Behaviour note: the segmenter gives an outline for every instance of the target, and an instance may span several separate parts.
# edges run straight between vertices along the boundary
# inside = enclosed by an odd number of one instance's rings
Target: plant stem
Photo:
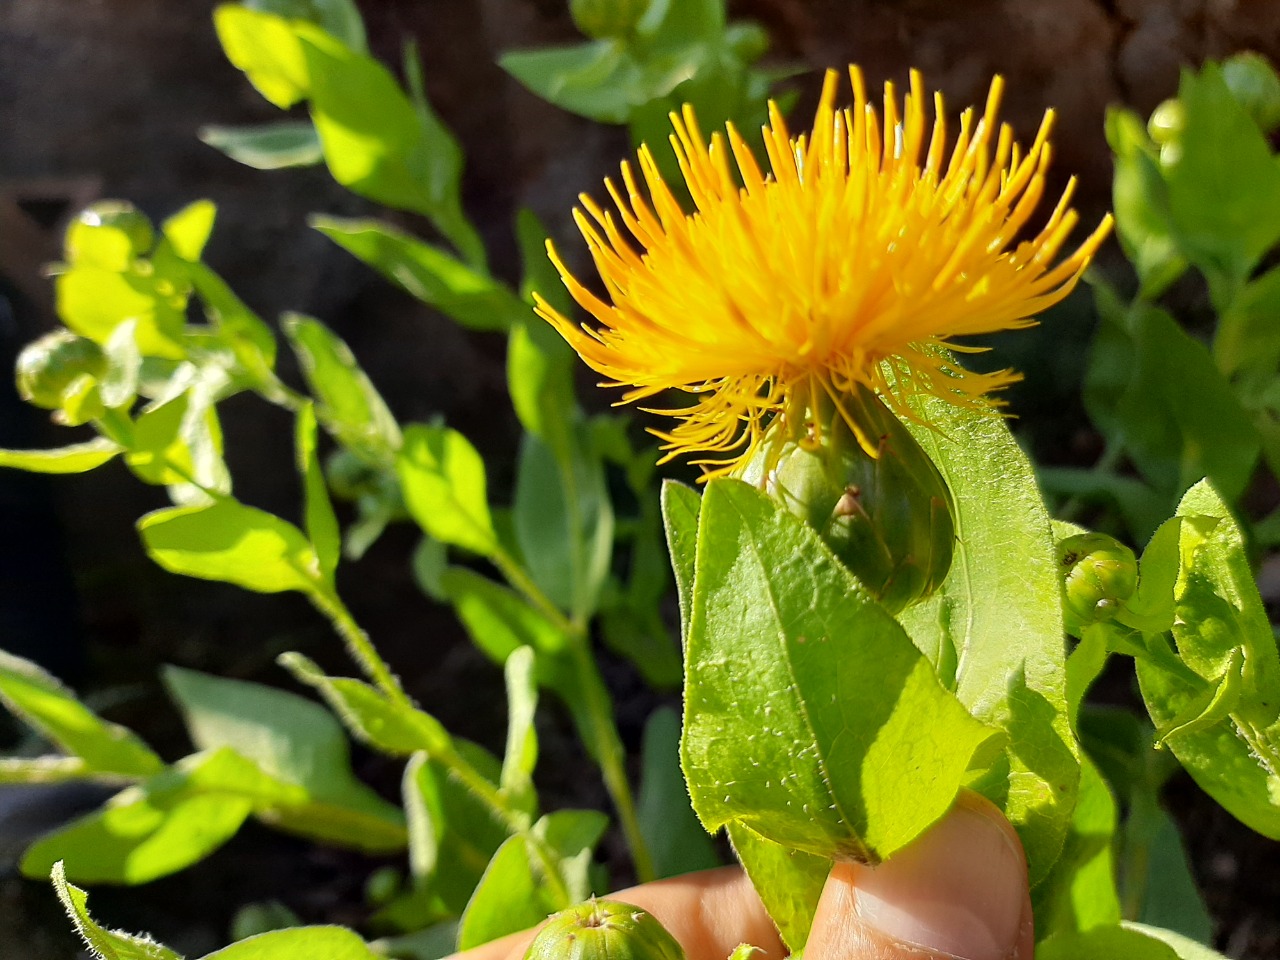
[[[625,770],[624,753],[606,688],[591,653],[588,634],[584,622],[566,617],[535,583],[520,563],[499,546],[492,559],[507,580],[533,606],[567,637],[581,703],[585,708],[586,722],[579,722],[580,733],[595,755],[632,856],[638,881],[643,883],[657,878],[648,846],[641,832],[633,796]]]
[[[560,907],[572,905],[571,896],[558,869],[559,857],[543,840],[531,831],[528,815],[511,807],[502,792],[450,745],[445,749],[429,750],[429,754],[447,768],[460,783],[489,808],[491,814],[513,835],[522,836],[536,859],[545,879]],[[351,656],[380,690],[391,700],[403,708],[416,711],[416,707],[378,652],[365,631],[359,626],[334,591],[323,587],[311,595],[312,602],[329,619],[346,643]]]

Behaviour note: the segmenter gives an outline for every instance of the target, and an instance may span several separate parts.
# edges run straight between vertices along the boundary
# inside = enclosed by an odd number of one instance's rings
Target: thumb
[[[963,793],[949,813],[920,837],[875,868],[855,863],[836,863],[824,888],[805,951],[805,960],[1032,960],[1034,935],[1025,858],[1019,840],[1002,814],[989,802],[975,794]]]

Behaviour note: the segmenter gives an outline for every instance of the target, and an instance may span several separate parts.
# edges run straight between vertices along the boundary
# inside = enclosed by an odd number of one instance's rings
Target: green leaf
[[[1036,945],[1036,960],[1128,960],[1179,960],[1179,954],[1167,944],[1148,936],[1142,931],[1125,926],[1110,925],[1090,929],[1086,931],[1056,935]],[[1191,954],[1181,960],[1191,960]]]
[[[50,879],[67,914],[91,951],[101,960],[181,960],[180,956],[167,947],[144,936],[129,935],[119,931],[110,931],[97,924],[89,914],[87,906],[87,895],[85,891],[68,883],[63,863],[55,863],[52,869]]]
[[[499,57],[499,65],[522,84],[543,99],[573,113],[604,123],[625,124],[637,106],[668,92],[678,81],[655,86],[647,81],[644,70],[628,53],[624,46],[609,40],[599,40],[570,46],[508,52]]]
[[[1266,836],[1280,839],[1280,697],[1280,661],[1273,632],[1253,578],[1241,532],[1224,503],[1207,481],[1190,489],[1178,507],[1181,566],[1177,577],[1173,631],[1178,660],[1169,665],[1154,657],[1140,658],[1136,666],[1144,700],[1158,730],[1170,730],[1165,743],[1199,785],[1239,820]],[[1235,686],[1226,703],[1218,696],[1224,684]]]
[[[310,593],[318,590],[323,580],[314,548],[298,528],[271,514],[228,499],[206,506],[165,508],[146,515],[137,523],[147,554],[164,569],[182,575],[236,584],[251,591],[267,593],[295,590]]]
[[[357,934],[345,928],[333,926],[313,926],[271,931],[240,941],[206,956],[201,960],[315,960],[320,957],[326,960],[382,960],[382,956],[371,949]]]
[[[345,219],[316,215],[309,219],[312,226],[415,298],[438,309],[468,329],[485,331],[506,329],[530,312],[528,307],[511,293],[506,286],[483,271],[473,268],[440,248],[425,243],[387,224],[368,219]]]
[[[1156,802],[1153,795],[1148,805],[1150,824],[1146,875],[1139,879],[1126,875],[1126,885],[1135,881],[1141,882],[1144,895],[1137,920],[1150,926],[1169,929],[1200,943],[1211,941],[1213,934],[1213,923],[1196,884],[1182,837],[1175,822]],[[1131,809],[1128,832],[1132,831],[1135,814]]]
[[[401,811],[382,800],[351,772],[347,743],[338,721],[320,705],[287,692],[260,685],[170,667],[165,670],[165,684],[181,708],[192,739],[202,749],[230,747],[256,764],[266,776],[303,789],[300,802],[254,811],[278,827],[318,839],[346,844],[370,852],[389,852],[403,848],[406,837]]]
[[[298,412],[295,433],[297,466],[304,483],[304,510],[307,537],[313,547],[320,570],[326,581],[332,584],[335,569],[341,554],[341,535],[317,452],[317,429],[314,405],[306,402]]]
[[[667,542],[678,593],[682,625],[682,645],[687,638],[692,610],[692,595],[694,582],[698,524],[700,520],[701,496],[692,488],[671,480],[664,480],[661,491],[661,503]]]
[[[1273,320],[1280,308],[1280,268],[1273,268],[1245,285],[1219,316],[1212,346],[1214,360],[1222,375],[1228,377],[1243,371],[1254,371],[1262,375],[1274,374],[1280,362],[1280,332]]]
[[[1155,145],[1151,142],[1143,120],[1131,110],[1119,107],[1109,107],[1106,114],[1105,125],[1107,139],[1114,154],[1115,172],[1113,186],[1113,203],[1118,237],[1141,282],[1141,295],[1148,299],[1154,299],[1186,270],[1187,261],[1180,251],[1174,227],[1168,192],[1157,158]]]
[[[348,47],[363,53],[367,48],[363,21],[354,0],[245,0],[245,5],[257,10],[309,22],[319,27]]]
[[[580,425],[572,434],[573,444],[568,463],[558,458],[550,446],[531,433],[523,435],[518,463],[513,517],[517,540],[523,556],[538,558],[528,572],[551,601],[577,618],[587,620],[598,608],[600,593],[609,570],[613,545],[614,515],[605,480],[603,464]]]
[[[413,425],[406,429],[402,448],[396,460],[396,466],[406,506],[414,520],[434,539],[487,556],[499,548],[487,501],[484,463],[475,449],[463,435],[446,427],[434,425]]]
[[[1128,331],[1135,352],[1128,382],[1115,410],[1126,448],[1143,474],[1158,488],[1172,494],[1207,474],[1230,501],[1237,500],[1250,480],[1259,454],[1259,437],[1248,413],[1244,410],[1231,387],[1218,372],[1206,348],[1186,334],[1165,311],[1137,304],[1130,313]]]
[[[133,473],[146,483],[173,487],[195,483],[210,491],[229,493],[230,477],[222,457],[222,436],[216,408],[202,391],[193,388],[161,403],[148,406],[133,423],[133,435],[124,459]]]
[[[58,316],[72,331],[104,345],[119,325],[128,319],[136,322],[135,338],[141,353],[146,356],[180,359],[185,355],[180,339],[184,328],[187,288],[174,283],[174,279],[147,267],[155,265],[143,262],[122,272],[91,264],[77,264],[55,278],[55,297]]]
[[[1178,96],[1185,110],[1185,127],[1180,142],[1180,156],[1166,171],[1171,211],[1181,246],[1189,258],[1207,274],[1218,305],[1229,303],[1230,295],[1222,296],[1215,281],[1220,277],[1229,289],[1249,276],[1263,255],[1280,239],[1280,170],[1269,144],[1242,104],[1232,95],[1217,64],[1209,62],[1197,74],[1184,70]]]
[[[1004,730],[1008,736],[1003,758],[970,786],[994,800],[1017,829],[1027,855],[1032,886],[1045,876],[1061,850],[1074,806],[1079,760],[1068,720],[1059,576],[1052,532],[1028,462],[1002,419],[984,412],[963,411],[940,399],[929,399],[917,409],[922,426],[907,424],[937,466],[951,490],[957,543],[951,569],[939,592],[927,601],[907,609],[899,617],[912,638],[933,659],[941,679],[979,720]]]
[[[642,743],[640,789],[637,814],[641,833],[653,859],[656,876],[661,878],[719,866],[721,862],[710,837],[703,829],[692,809],[679,764],[680,719],[677,713],[669,707],[662,707],[652,713],[645,725]]]
[[[186,269],[195,288],[204,304],[206,316],[213,326],[217,338],[227,347],[255,384],[261,387],[274,388],[272,369],[276,360],[277,346],[273,332],[228,286],[220,277],[202,263],[190,263]]]
[[[252,126],[230,126],[206,125],[197,132],[200,140],[238,162],[257,169],[266,170],[313,166],[323,162],[323,153],[314,125],[309,121],[280,121]]]
[[[1034,890],[1034,913],[1039,937],[1071,931],[1081,931],[1118,924],[1121,919],[1121,905],[1117,888],[1113,846],[1118,820],[1117,805],[1109,787],[1087,755],[1082,760],[1078,798],[1061,855],[1046,879]]]
[[[538,755],[538,743],[534,722],[538,699],[534,674],[535,656],[533,647],[523,646],[511,652],[506,659],[504,666],[508,703],[508,722],[506,748],[500,779],[501,790],[517,808],[531,810],[536,809],[537,797],[532,778]]]
[[[264,796],[279,800],[280,788],[256,772],[254,767],[231,750],[195,755],[115,795],[103,807],[39,839],[27,849],[20,866],[28,877],[46,876],[54,863],[64,861],[67,874],[83,882],[141,884],[179,871],[204,858],[230,839]]]
[[[282,109],[287,109],[306,97],[311,89],[306,59],[294,23],[280,16],[255,10],[243,5],[226,3],[214,10],[214,25],[225,54],[231,63],[245,73],[250,82],[269,102]]]
[[[402,442],[400,429],[379,393],[357,362],[346,343],[317,320],[297,314],[289,314],[283,319],[282,326],[317,403],[317,414],[321,422],[340,442],[372,465],[387,467],[391,465]]]
[[[163,769],[163,762],[139,737],[124,727],[103,720],[78,701],[73,694],[54,677],[32,662],[0,650],[0,699],[9,710],[67,753],[82,760],[88,772],[113,773],[128,776],[147,776]]]
[[[300,654],[291,652],[280,655],[278,662],[298,680],[316,690],[357,739],[373,748],[392,755],[408,756],[418,751],[440,752],[449,748],[451,738],[439,721],[421,710],[407,708],[390,700],[372,686],[357,679],[327,677],[314,662]]]
[[[457,950],[467,950],[506,935],[535,926],[562,906],[551,900],[532,864],[525,838],[519,834],[508,838],[497,850],[480,880],[459,924]]]
[[[785,847],[766,839],[738,820],[727,824],[727,831],[735,853],[793,956],[802,949],[807,940],[814,915],[832,865],[829,859]]]
[[[1222,954],[1175,932],[1137,922],[1125,922],[1124,927],[1128,930],[1139,933],[1168,945],[1172,948],[1178,960],[1227,960]]]
[[[682,760],[695,811],[710,832],[736,819],[779,844],[829,858],[852,857],[874,863],[904,846],[947,812],[978,749],[994,731],[973,718],[938,681],[931,666],[900,626],[861,589],[810,528],[753,488],[736,480],[709,482],[701,510],[692,614],[686,648],[685,715]]]
[[[408,822],[410,865],[415,884],[439,897],[449,915],[457,916],[462,913],[495,852],[508,836],[505,827],[495,820],[488,806],[471,794],[443,765],[424,754],[417,754],[408,762],[403,779],[404,805]],[[500,774],[498,762],[483,749],[466,741],[457,741],[458,752],[490,782],[496,783]]]
[[[213,229],[217,210],[215,204],[208,200],[198,200],[188,205],[166,219],[162,225],[162,234],[175,253],[184,260],[194,263],[199,261]]]
[[[94,469],[112,459],[123,451],[122,447],[106,437],[98,437],[91,440],[58,448],[43,450],[16,450],[0,449],[0,466],[36,473],[57,474],[82,473]]]

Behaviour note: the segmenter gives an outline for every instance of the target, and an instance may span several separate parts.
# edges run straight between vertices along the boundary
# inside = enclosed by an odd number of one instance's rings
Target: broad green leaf
[[[1218,369],[1226,378],[1243,371],[1253,371],[1265,375],[1273,374],[1280,363],[1280,330],[1274,320],[1280,309],[1280,268],[1273,268],[1245,285],[1220,315],[1212,344],[1213,357]]]
[[[1146,875],[1140,878],[1142,894],[1141,908],[1135,919],[1145,924],[1177,932],[1201,943],[1211,941],[1213,933],[1213,923],[1198,889],[1177,824],[1158,804],[1153,794],[1146,803],[1147,839]],[[1126,833],[1132,834],[1136,817],[1135,810],[1131,808]],[[1126,887],[1138,879],[1126,874]]]
[[[118,326],[129,319],[136,322],[135,338],[141,353],[146,356],[181,359],[184,355],[181,339],[185,319],[186,289],[176,286],[170,278],[141,266],[121,272],[90,264],[75,265],[55,278],[55,297],[58,316],[72,331],[104,345]]]
[[[245,939],[207,955],[201,960],[318,960],[382,960],[382,956],[371,949],[357,934],[345,928],[333,926],[311,926],[272,931]]]
[[[161,403],[148,406],[133,423],[133,435],[124,460],[138,478],[147,483],[172,487],[195,483],[207,490],[225,493],[230,490],[230,477],[222,457],[222,435],[216,408],[201,391],[193,388]]]
[[[355,220],[316,215],[309,220],[312,226],[390,281],[421,301],[437,308],[465,327],[475,330],[505,330],[529,312],[529,308],[512,294],[501,282],[463,262],[444,250],[421,241],[388,224],[369,219]]]
[[[1219,374],[1205,346],[1189,337],[1163,310],[1137,305],[1130,313],[1128,333],[1133,343],[1134,357],[1127,386],[1115,410],[1126,448],[1143,474],[1161,490],[1173,493],[1208,475],[1231,502],[1238,498],[1251,478],[1259,454],[1259,439],[1250,417],[1225,379]]]
[[[1280,239],[1280,170],[1269,144],[1242,104],[1230,93],[1219,66],[1207,62],[1198,74],[1184,71],[1178,93],[1186,116],[1179,157],[1166,171],[1171,212],[1182,249],[1207,275],[1219,306],[1230,301],[1217,290],[1219,277],[1230,287],[1248,277],[1262,256]]]
[[[499,57],[499,65],[538,96],[566,110],[603,123],[624,124],[637,106],[668,92],[680,81],[673,77],[666,83],[655,84],[649,81],[643,69],[629,54],[623,45],[606,39],[570,46],[508,52]]]
[[[166,219],[162,224],[161,232],[175,254],[188,262],[198,262],[212,233],[217,211],[215,204],[208,200],[198,200],[188,205]]]
[[[1172,669],[1153,658],[1140,658],[1136,663],[1143,697],[1158,730],[1166,731],[1165,743],[1200,786],[1236,817],[1263,835],[1280,839],[1280,670],[1276,641],[1252,575],[1242,535],[1224,502],[1206,481],[1188,491],[1179,506],[1181,567],[1177,578],[1173,634],[1182,671]],[[1233,685],[1228,698],[1221,697],[1227,684]]]
[[[504,663],[509,655],[521,646],[530,646],[541,655],[552,661],[563,658],[568,643],[563,631],[513,591],[484,576],[464,567],[450,567],[442,574],[440,582],[443,591],[477,647],[498,664]]]
[[[710,837],[703,829],[692,810],[679,763],[680,720],[676,710],[663,706],[652,713],[645,725],[641,755],[641,775],[637,814],[641,833],[653,859],[656,876],[661,878],[718,866],[721,862]]]
[[[462,915],[458,931],[457,950],[467,950],[506,935],[530,928],[545,920],[548,915],[569,904],[559,904],[551,900],[531,862],[527,842],[523,836],[515,834],[502,843],[488,865]]]
[[[961,411],[945,401],[929,399],[917,411],[926,427],[907,425],[939,469],[951,489],[957,542],[951,570],[939,591],[927,601],[907,609],[899,617],[914,641],[933,658],[939,675],[977,719],[1007,732],[1004,758],[971,786],[999,805],[1017,829],[1028,858],[1032,885],[1039,883],[1057,858],[1070,822],[1078,777],[1077,751],[1068,720],[1059,577],[1051,529],[1028,462],[1001,418],[974,411]]]
[[[323,162],[323,152],[313,124],[309,121],[279,121],[271,123],[249,126],[230,126],[208,125],[201,128],[198,133],[199,139],[238,162],[257,169],[266,170],[313,166]]]
[[[667,543],[678,593],[682,624],[681,635],[683,644],[687,638],[691,618],[698,528],[701,506],[701,495],[692,488],[671,480],[664,480],[661,492],[661,502]]]
[[[206,506],[165,508],[146,515],[137,523],[147,554],[165,570],[187,576],[232,583],[256,592],[268,593],[292,590],[315,592],[321,585],[321,573],[314,549],[299,529],[271,514],[228,499]]]
[[[1061,855],[1046,879],[1034,891],[1034,913],[1039,937],[1114,925],[1121,921],[1121,912],[1113,850],[1118,821],[1117,805],[1110,789],[1088,756],[1082,758],[1078,798]]]
[[[327,677],[315,663],[298,653],[285,653],[277,661],[301,682],[315,689],[338,716],[352,735],[369,746],[392,755],[408,756],[418,751],[440,752],[449,748],[450,738],[446,730],[434,717],[419,710],[407,708],[391,701],[375,688],[358,679]]]
[[[537,584],[555,604],[583,621],[595,613],[612,556],[614,515],[605,480],[604,466],[581,425],[570,434],[569,461],[557,457],[552,447],[530,432],[523,435],[518,462],[513,516],[519,549],[524,556],[538,558],[528,571]]]
[[[832,865],[829,859],[785,847],[763,837],[738,820],[727,824],[727,832],[735,853],[763,902],[767,911],[793,955],[803,947],[807,940],[815,912]]]
[[[131,776],[147,776],[163,769],[163,762],[139,737],[124,727],[103,720],[78,701],[73,694],[54,677],[32,662],[0,650],[0,701],[12,712],[65,752],[83,761],[88,772],[112,773]]]
[[[154,229],[148,217],[127,201],[103,200],[91,204],[79,212],[67,227],[64,239],[64,252],[68,263],[74,265],[93,265],[115,272],[123,272],[129,269],[137,258],[144,256],[152,249],[155,239]]]
[[[532,778],[538,755],[538,742],[534,722],[538,699],[535,678],[535,653],[533,647],[523,646],[510,653],[504,665],[508,705],[507,739],[500,780],[501,789],[512,804],[522,809],[536,810],[537,797]]]
[[[457,916],[463,912],[494,853],[508,836],[505,827],[496,820],[488,807],[468,791],[443,765],[424,754],[417,754],[408,762],[403,779],[404,806],[408,823],[410,868],[416,884],[438,897],[449,914]],[[496,785],[501,773],[497,760],[477,746],[466,741],[457,741],[458,752],[484,777]]]
[[[443,201],[442,192],[450,186],[435,168],[441,161],[424,132],[419,112],[383,64],[368,56],[359,54],[324,35],[298,35],[310,81],[310,110],[327,165],[335,180],[354,192],[388,206],[431,216]]]
[[[403,848],[406,837],[402,814],[355,778],[351,770],[347,744],[340,723],[320,705],[284,691],[260,685],[170,667],[165,670],[165,684],[181,708],[192,739],[202,749],[231,748],[253,762],[268,776],[305,791],[300,802],[254,811],[278,827],[322,840],[346,844],[372,852],[389,852]]]
[[[1174,931],[1164,929],[1143,923],[1133,922],[1126,922],[1122,925],[1128,930],[1139,933],[1168,945],[1172,948],[1178,960],[1228,960],[1223,955]]]
[[[230,937],[234,942],[272,931],[304,926],[293,910],[277,900],[251,902],[238,908],[232,918],[230,926]]]
[[[27,849],[20,866],[28,877],[46,876],[54,862],[63,861],[68,875],[82,882],[140,884],[182,870],[218,849],[234,835],[258,803],[277,802],[285,795],[279,785],[257,772],[253,765],[229,750],[195,755],[135,786],[127,787],[98,809],[39,839]]]
[[[400,428],[377,390],[358,364],[346,343],[316,319],[289,313],[281,323],[317,404],[317,414],[321,422],[342,444],[372,464],[389,468],[402,442]]]
[[[486,556],[490,555],[499,547],[488,505],[484,464],[477,451],[463,435],[447,427],[434,425],[412,425],[405,430],[403,445],[396,460],[396,466],[406,506],[414,520],[434,539]]]
[[[286,110],[307,96],[311,86],[306,60],[294,23],[283,17],[251,9],[243,5],[226,3],[214,10],[214,25],[225,54],[231,63],[245,73],[250,82],[270,103]]]
[[[127,934],[121,931],[109,931],[97,924],[87,910],[87,892],[67,882],[64,865],[60,862],[53,865],[50,878],[64,909],[88,947],[101,960],[181,960],[180,956],[167,947],[145,936]]]
[[[297,466],[303,480],[306,535],[314,550],[320,570],[326,580],[331,583],[341,552],[341,534],[317,453],[317,428],[314,406],[307,402],[297,413],[295,443]]]
[[[85,442],[47,450],[14,450],[0,449],[0,466],[23,470],[35,473],[64,474],[82,473],[94,469],[112,459],[123,451],[122,447],[106,437],[98,437]]]
[[[567,809],[545,814],[533,826],[532,833],[541,839],[553,853],[555,862],[569,895],[570,902],[581,902],[594,894],[591,884],[593,852],[609,825],[609,818],[599,811]]]
[[[930,664],[899,625],[868,596],[811,529],[739,480],[709,482],[701,510],[692,613],[686,647],[685,713],[682,760],[695,811],[710,832],[736,819],[777,843],[824,857],[853,857],[874,863],[900,849],[943,815],[953,801],[976,751],[993,735],[993,729],[975,720],[939,683]]]

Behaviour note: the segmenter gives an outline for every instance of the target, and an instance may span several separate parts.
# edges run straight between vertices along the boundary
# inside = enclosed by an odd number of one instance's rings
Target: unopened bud
[[[856,393],[841,398],[841,411],[826,403],[809,412],[812,418],[800,425],[782,415],[771,425],[755,456],[743,467],[741,478],[765,490],[812,527],[869,592],[893,613],[930,594],[941,584],[951,565],[955,538],[949,489],[934,464],[903,424],[871,390],[859,386]],[[848,421],[856,423],[864,438],[860,443]]]
[[[633,31],[650,6],[651,0],[570,0],[570,12],[576,26],[585,34],[596,39],[621,38]]]
[[[16,384],[19,395],[28,402],[43,409],[60,410],[70,395],[80,396],[107,372],[107,362],[101,347],[94,342],[61,328],[27,345],[19,355],[16,364]]]
[[[1090,533],[1070,536],[1060,541],[1056,547],[1063,594],[1065,627],[1068,633],[1077,636],[1084,626],[1111,620],[1135,592],[1138,580],[1138,564],[1133,551],[1106,534]]]
[[[1257,124],[1264,135],[1269,135],[1280,126],[1280,77],[1265,57],[1253,52],[1243,52],[1232,56],[1222,64],[1223,79],[1233,96],[1244,108]]]
[[[71,264],[91,264],[121,273],[131,267],[136,259],[146,254],[154,244],[154,231],[149,219],[131,204],[124,201],[106,200],[94,203],[82,210],[67,229],[65,240],[65,255]]]
[[[524,960],[685,960],[685,953],[680,945],[655,917],[640,908],[617,901],[592,899],[553,915],[535,937],[525,954]]]

